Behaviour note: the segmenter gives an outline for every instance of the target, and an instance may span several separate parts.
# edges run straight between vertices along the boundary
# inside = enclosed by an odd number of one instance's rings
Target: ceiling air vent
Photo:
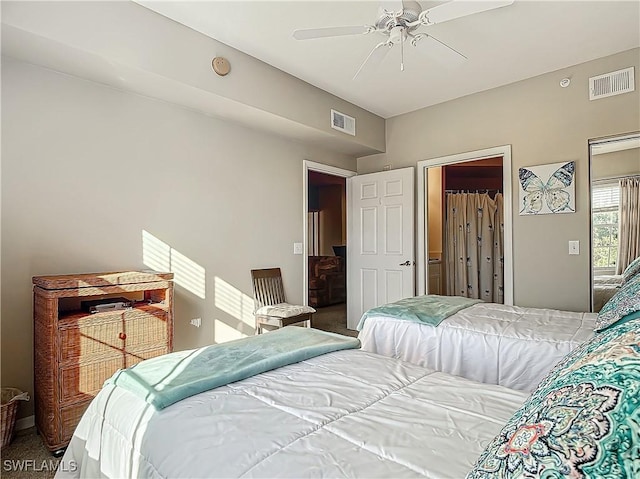
[[[635,90],[634,71],[634,67],[624,69],[589,78],[589,86],[590,100],[593,100],[634,91]]]
[[[355,118],[349,116],[332,109],[331,112],[331,127],[342,132],[350,135],[355,136]]]

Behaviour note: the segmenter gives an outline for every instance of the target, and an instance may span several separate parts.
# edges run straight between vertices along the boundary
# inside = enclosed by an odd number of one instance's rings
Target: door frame
[[[308,285],[309,280],[308,275],[308,186],[308,175],[309,171],[314,171],[338,177],[349,178],[357,175],[357,172],[307,160],[303,160],[303,252],[303,305],[308,305],[308,298],[309,294]],[[348,197],[349,193],[348,188],[345,187],[345,200],[348,205]],[[348,215],[348,208],[345,208],[345,215]],[[350,253],[347,248],[347,255]]]
[[[504,229],[504,305],[514,305],[513,284],[513,243],[512,190],[512,172],[511,145],[504,145],[491,148],[440,157],[419,161],[417,165],[418,184],[417,205],[416,240],[417,250],[417,295],[424,295],[428,290],[428,279],[426,263],[427,258],[428,230],[426,219],[426,174],[429,167],[441,166],[502,156],[503,160]]]

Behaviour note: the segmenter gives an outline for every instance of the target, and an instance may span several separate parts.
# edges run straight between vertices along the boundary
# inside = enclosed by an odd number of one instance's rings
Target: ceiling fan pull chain
[[[401,60],[400,69],[402,73],[404,70],[404,38],[401,37],[401,43],[400,41],[401,51]]]

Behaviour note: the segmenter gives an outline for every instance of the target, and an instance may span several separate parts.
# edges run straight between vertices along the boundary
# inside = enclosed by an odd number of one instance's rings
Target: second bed
[[[403,360],[440,371],[489,384],[496,384],[523,391],[531,391],[558,361],[577,346],[593,335],[597,314],[522,307],[480,302],[467,306],[444,319],[437,325],[406,319],[406,315],[395,314],[393,308],[383,307],[368,311],[359,325],[359,336],[363,350]],[[450,297],[431,296],[403,299],[405,305],[409,302],[412,308],[421,302],[450,301]]]

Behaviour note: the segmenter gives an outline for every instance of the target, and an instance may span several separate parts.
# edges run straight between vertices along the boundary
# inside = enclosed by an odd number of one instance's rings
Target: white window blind
[[[594,210],[609,208],[617,208],[619,204],[620,194],[620,188],[618,184],[610,184],[598,186],[594,186],[592,190],[592,206]]]

